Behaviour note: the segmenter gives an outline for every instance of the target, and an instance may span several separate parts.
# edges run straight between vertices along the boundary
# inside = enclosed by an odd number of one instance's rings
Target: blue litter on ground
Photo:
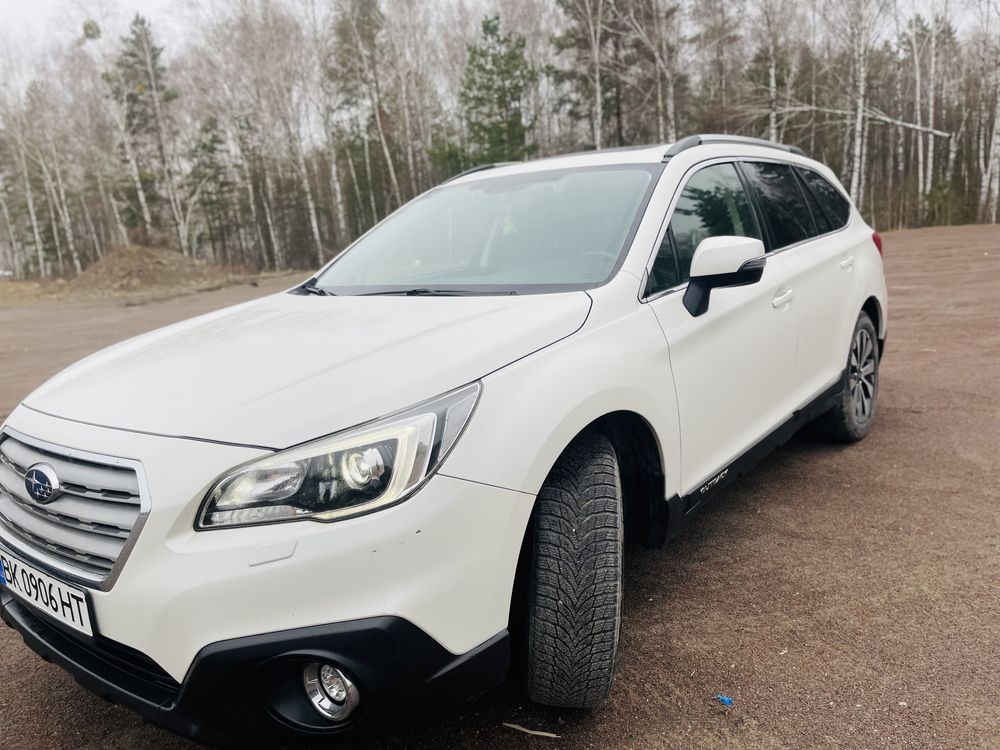
[[[719,702],[726,706],[731,706],[733,703],[733,698],[718,693],[714,696]]]

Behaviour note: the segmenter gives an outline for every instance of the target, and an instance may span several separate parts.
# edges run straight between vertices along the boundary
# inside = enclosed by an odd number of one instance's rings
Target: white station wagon
[[[477,696],[504,680],[513,643],[527,644],[527,693],[538,703],[570,707],[595,707],[612,689],[619,630],[625,541],[658,545],[673,537],[714,494],[807,422],[818,418],[836,441],[861,440],[874,420],[887,308],[880,239],[863,220],[830,170],[791,147],[748,138],[702,134],[665,146],[589,153],[473,169],[417,198],[383,221],[305,283],[288,291],[219,311],[123,342],[75,364],[33,392],[9,417],[0,431],[0,600],[3,617],[37,653],[67,669],[84,686],[171,730],[208,742],[264,742],[337,733],[374,717]]]

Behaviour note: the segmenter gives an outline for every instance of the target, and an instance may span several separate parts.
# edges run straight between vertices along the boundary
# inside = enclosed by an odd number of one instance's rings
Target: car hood
[[[446,297],[325,297],[279,294],[212,313],[128,340],[92,355],[55,376],[25,399],[26,406],[52,415],[102,426],[159,434],[275,448],[291,446],[393,412],[475,380],[577,331],[585,322],[592,302],[585,292],[542,295]]]

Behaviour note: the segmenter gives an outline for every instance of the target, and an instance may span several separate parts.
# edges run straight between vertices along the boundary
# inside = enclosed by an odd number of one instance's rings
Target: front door
[[[707,313],[694,318],[681,303],[696,245],[706,237],[725,235],[762,237],[743,183],[734,164],[726,162],[701,167],[689,175],[649,272],[646,297],[660,324],[666,340],[678,401],[678,415],[682,446],[681,465],[682,495],[689,495],[710,484],[731,462],[791,415],[796,359],[797,328],[793,290],[789,288],[789,270],[779,257],[769,255],[761,281],[751,285],[713,290]]]

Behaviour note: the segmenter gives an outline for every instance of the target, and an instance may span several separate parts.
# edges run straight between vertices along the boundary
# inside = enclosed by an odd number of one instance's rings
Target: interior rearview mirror
[[[763,243],[758,239],[734,236],[717,236],[703,239],[696,249],[691,264],[689,283],[682,302],[692,316],[700,316],[708,310],[711,291],[716,288],[742,286],[757,283],[761,279],[766,261]]]

